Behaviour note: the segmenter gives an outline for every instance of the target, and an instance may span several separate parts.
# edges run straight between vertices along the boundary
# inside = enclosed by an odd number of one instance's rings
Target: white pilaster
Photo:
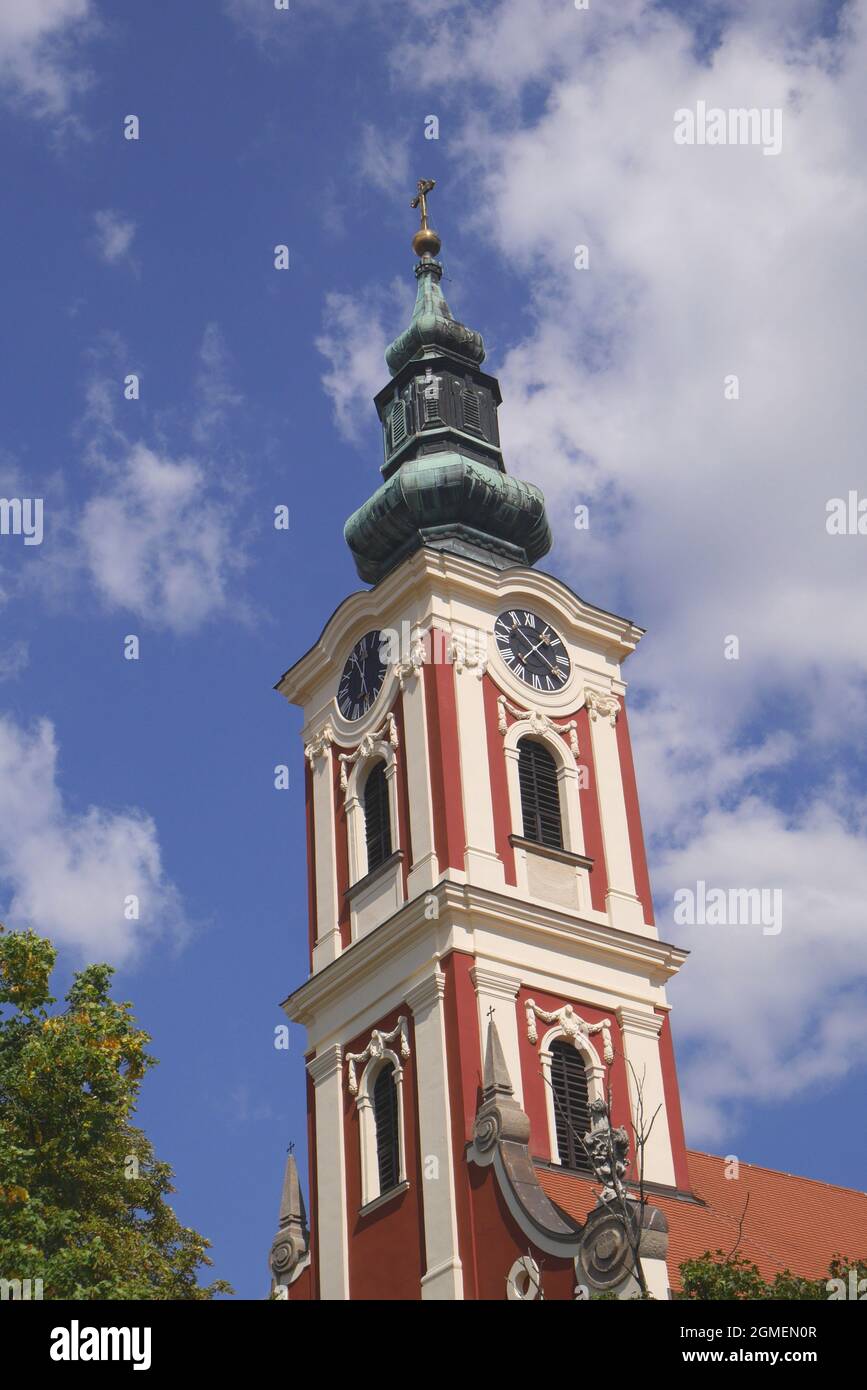
[[[345,1154],[343,1116],[343,1058],[341,1045],[336,1044],[324,1049],[308,1062],[307,1066],[314,1083],[316,1134],[318,1231],[320,1288],[321,1300],[349,1300],[348,1243]]]
[[[606,906],[612,926],[638,933],[647,933],[642,905],[636,893],[624,791],[615,724],[620,708],[619,700],[611,693],[603,694],[589,689],[584,693],[588,709],[608,883]]]
[[[464,652],[461,646],[453,646],[462,794],[466,842],[464,857],[464,865],[468,881],[496,891],[505,885],[504,866],[496,851],[491,783],[482,679],[485,669],[485,660],[476,654]]]
[[[459,1301],[463,1299],[462,1267],[459,1255],[455,1188],[451,1143],[451,1131],[444,1010],[445,979],[437,964],[434,972],[409,991],[405,999],[413,1013],[419,1119],[421,1178],[427,1269],[421,1281],[422,1300]]]
[[[410,837],[413,859],[408,876],[408,897],[412,898],[431,889],[439,878],[439,868],[435,845],[433,806],[427,726],[426,696],[422,669],[417,669],[405,682],[403,696],[404,734],[408,775]]]
[[[522,1082],[517,1013],[515,1003],[520,985],[514,978],[476,964],[470,972],[477,996],[481,1057],[485,1055],[489,1016],[488,1010],[493,1009],[493,1015],[517,1102],[522,1105]]]
[[[639,1100],[642,1106],[644,1131],[654,1121],[644,1149],[644,1179],[653,1182],[675,1186],[675,1176],[668,1118],[666,1109],[659,1044],[659,1037],[664,1021],[658,1013],[620,1006],[617,1010],[626,1062],[631,1109],[636,1128],[640,1125]]]
[[[313,782],[313,808],[315,847],[316,923],[316,941],[313,951],[313,970],[317,971],[340,954],[341,947],[338,921],[335,834],[335,817],[331,741],[324,736],[309,753]]]

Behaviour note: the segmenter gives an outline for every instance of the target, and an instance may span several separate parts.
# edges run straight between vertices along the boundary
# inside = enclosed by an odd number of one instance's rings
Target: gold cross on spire
[[[411,208],[420,208],[420,228],[416,233],[413,239],[413,248],[418,255],[424,257],[436,256],[441,247],[441,242],[437,233],[430,227],[428,219],[427,196],[436,186],[436,180],[420,179],[417,184],[417,195],[411,202]]]
[[[417,196],[412,200],[411,205],[413,209],[420,208],[421,228],[428,229],[427,195],[436,187],[436,181],[432,180],[420,179],[417,184]]]

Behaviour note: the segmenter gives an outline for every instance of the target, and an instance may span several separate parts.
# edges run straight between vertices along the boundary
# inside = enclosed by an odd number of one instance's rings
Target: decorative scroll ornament
[[[389,713],[380,727],[365,735],[353,753],[339,755],[340,769],[340,787],[345,794],[348,787],[348,766],[352,766],[356,761],[369,757],[375,750],[377,743],[382,741],[387,730],[389,744],[394,749],[398,749],[399,743],[396,723],[393,714]]]
[[[577,725],[575,719],[565,722],[553,720],[542,711],[535,708],[524,709],[514,705],[502,695],[498,699],[498,730],[504,737],[508,730],[507,711],[517,719],[529,721],[531,733],[538,735],[550,732],[564,734],[568,733],[570,750],[576,759],[580,756],[577,735]]]
[[[320,733],[314,736],[304,749],[305,756],[313,767],[317,758],[325,753],[334,742],[334,732],[331,724],[326,724]]]
[[[462,639],[452,635],[449,645],[448,653],[449,659],[453,664],[456,673],[461,674],[464,669],[472,670],[478,679],[482,679],[487,669],[487,655],[478,648],[468,644]]]
[[[358,1083],[356,1071],[356,1063],[363,1065],[370,1060],[382,1057],[388,1044],[400,1037],[400,1055],[403,1060],[409,1059],[410,1051],[406,1017],[400,1016],[394,1029],[387,1033],[383,1033],[376,1029],[372,1030],[370,1040],[362,1053],[346,1053],[345,1057],[348,1067],[348,1089],[351,1095],[358,1096]]]
[[[602,1033],[604,1063],[611,1065],[614,1059],[610,1030],[611,1024],[609,1018],[597,1023],[590,1024],[578,1015],[571,1004],[567,1004],[557,1011],[551,1012],[546,1011],[537,1006],[534,1000],[528,999],[525,1006],[527,1025],[527,1035],[530,1042],[535,1045],[538,1040],[536,1021],[537,1017],[550,1024],[559,1024],[562,1033],[574,1044],[579,1036],[589,1036]]]
[[[600,715],[604,718],[608,718],[612,727],[616,725],[616,719],[621,707],[620,702],[614,694],[603,694],[588,687],[585,691],[585,704],[588,710],[590,718],[595,721]]]
[[[507,1301],[534,1301],[543,1297],[541,1275],[537,1262],[529,1254],[516,1260],[510,1269],[506,1279]]]
[[[394,664],[393,670],[399,684],[400,691],[404,692],[405,680],[417,676],[426,659],[426,652],[424,638],[421,629],[416,628],[412,636],[409,653],[406,658]]]
[[[624,1186],[629,1163],[629,1137],[626,1129],[622,1126],[612,1129],[606,1102],[599,1097],[590,1102],[591,1131],[583,1135],[583,1142],[596,1179],[604,1186],[599,1200],[602,1204],[627,1195]]]

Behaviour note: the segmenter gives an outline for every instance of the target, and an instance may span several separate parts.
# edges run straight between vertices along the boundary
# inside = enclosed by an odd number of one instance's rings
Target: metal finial
[[[412,209],[419,208],[420,212],[420,229],[414,236],[412,244],[415,253],[421,257],[426,256],[436,256],[441,248],[441,240],[436,231],[430,227],[428,219],[427,196],[436,186],[436,180],[420,179],[417,184],[417,195],[411,202]]]

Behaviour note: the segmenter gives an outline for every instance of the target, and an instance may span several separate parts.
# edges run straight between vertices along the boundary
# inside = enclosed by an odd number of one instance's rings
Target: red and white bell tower
[[[627,720],[622,665],[643,634],[632,622],[592,606],[533,564],[551,545],[541,493],[504,472],[497,425],[499,387],[482,369],[483,340],[453,319],[440,291],[439,238],[427,225],[427,183],[421,183],[422,226],[415,239],[419,291],[413,321],[386,354],[393,378],[376,400],[384,435],[383,485],[347,523],[346,536],[367,589],[351,594],[331,617],[314,647],[286,672],[276,688],[304,712],[311,975],[284,1003],[289,1018],[306,1026],[309,1133],[309,1227],[292,1159],[271,1263],[277,1296],[295,1299],[498,1299],[531,1295],[535,1267],[544,1269],[545,1297],[573,1299],[577,1283],[621,1290],[631,1283],[581,1133],[616,1125],[631,1141],[633,1185],[640,1115],[656,1117],[641,1149],[643,1197],[690,1187],[664,987],[685,953],[659,940],[654,921]],[[664,1224],[647,1217],[640,1253],[648,1287],[667,1296]],[[550,1194],[566,1179],[586,1194],[587,1223],[568,1218]]]

